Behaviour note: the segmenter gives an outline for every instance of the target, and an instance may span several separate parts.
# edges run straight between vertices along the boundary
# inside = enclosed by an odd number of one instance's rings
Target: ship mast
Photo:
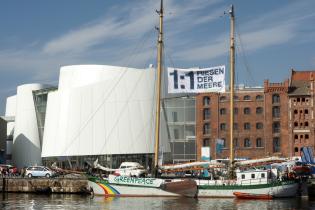
[[[158,37],[157,50],[158,50],[157,55],[157,90],[156,103],[156,107],[155,118],[156,116],[155,125],[155,138],[154,159],[154,167],[153,171],[155,176],[157,176],[158,168],[159,145],[160,133],[160,111],[161,91],[161,81],[162,69],[163,49],[163,0],[161,0],[160,9],[160,10],[156,12],[159,14],[159,29],[158,27],[159,33]]]
[[[231,20],[230,33],[230,174],[229,172],[230,178],[234,178],[234,144],[233,139],[234,133],[233,135],[234,129],[234,83],[235,63],[235,48],[234,29],[234,8],[232,4],[229,12]]]

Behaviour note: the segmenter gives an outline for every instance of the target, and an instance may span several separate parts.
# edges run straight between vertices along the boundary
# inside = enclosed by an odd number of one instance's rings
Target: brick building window
[[[249,138],[245,138],[244,141],[244,147],[248,147],[246,148],[251,147],[251,142]]]
[[[238,130],[238,124],[237,123],[233,123],[233,128],[234,130]]]
[[[210,109],[209,108],[205,108],[203,111],[203,119],[206,120],[210,119]]]
[[[257,123],[256,124],[256,129],[263,129],[263,123],[259,122]]]
[[[273,134],[274,133],[280,133],[280,122],[273,122],[272,127]]]
[[[234,138],[233,141],[234,147],[238,148],[239,147],[239,143],[237,138]]]
[[[261,107],[257,107],[256,110],[256,114],[262,114],[263,112],[263,108]]]
[[[210,139],[209,138],[205,138],[204,140],[203,138],[203,147],[207,147],[210,146]]]
[[[210,134],[210,124],[209,123],[205,123],[203,127],[203,134]]]
[[[245,95],[243,99],[246,100],[251,100],[251,97],[249,95]]]
[[[250,130],[251,127],[249,122],[245,122],[247,123],[244,123],[244,130]]]
[[[234,115],[237,115],[238,113],[238,108],[234,107]]]
[[[228,99],[224,96],[221,96],[219,100],[222,101],[226,101]]]
[[[309,139],[309,135],[307,134],[305,134],[305,139]]]
[[[273,151],[274,153],[279,152],[280,152],[280,138],[279,137],[275,137],[274,139],[273,137]]]
[[[273,118],[279,118],[280,116],[280,107],[278,106],[274,106],[272,109],[272,114]]]
[[[223,148],[226,148],[227,144],[226,143],[226,139],[224,138],[222,138],[223,142]]]
[[[226,113],[226,109],[225,108],[221,108],[220,111],[220,115],[225,115]]]
[[[307,127],[309,126],[309,124],[306,120],[306,122],[304,122],[304,126]]]
[[[296,152],[300,151],[299,150],[298,147],[295,147],[294,150]]]
[[[221,123],[220,126],[220,130],[226,130],[226,123]]]
[[[308,109],[305,109],[304,112],[304,114],[308,114]]]
[[[209,106],[210,104],[210,97],[206,96],[203,98],[203,105],[205,106]]]
[[[273,94],[272,97],[272,101],[273,105],[275,103],[280,103],[280,95],[278,94]]]
[[[256,147],[263,147],[263,143],[261,138],[257,138],[256,141]]]
[[[261,95],[257,95],[256,97],[256,101],[262,101],[263,100],[263,96]]]
[[[249,107],[245,107],[244,110],[244,114],[249,115],[250,113],[250,108]]]
[[[238,96],[234,96],[234,99],[235,101],[240,99],[239,98]]]
[[[294,122],[294,127],[298,127],[298,122]]]

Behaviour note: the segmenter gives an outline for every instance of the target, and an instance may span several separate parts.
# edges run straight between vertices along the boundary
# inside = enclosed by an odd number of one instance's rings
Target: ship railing
[[[232,180],[210,180],[200,179],[196,180],[197,184],[200,185],[244,185],[261,184],[266,184],[268,183],[266,179],[260,178],[256,178],[258,179],[245,179],[240,181]]]
[[[255,179],[247,179],[241,180],[237,182],[239,185],[247,185],[262,184],[268,184],[268,180],[267,180],[264,178],[257,178]]]

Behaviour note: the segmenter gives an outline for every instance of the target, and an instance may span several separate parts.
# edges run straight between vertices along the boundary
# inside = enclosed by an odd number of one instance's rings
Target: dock
[[[89,193],[88,182],[87,178],[35,178],[13,177],[2,177],[0,180],[0,186],[1,192],[27,193],[77,193],[75,194]]]

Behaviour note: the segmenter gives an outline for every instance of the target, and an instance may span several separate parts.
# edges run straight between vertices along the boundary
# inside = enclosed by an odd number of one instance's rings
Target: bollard
[[[5,192],[6,186],[6,182],[4,181],[6,181],[5,178],[6,177],[3,177],[2,190],[3,194]]]

